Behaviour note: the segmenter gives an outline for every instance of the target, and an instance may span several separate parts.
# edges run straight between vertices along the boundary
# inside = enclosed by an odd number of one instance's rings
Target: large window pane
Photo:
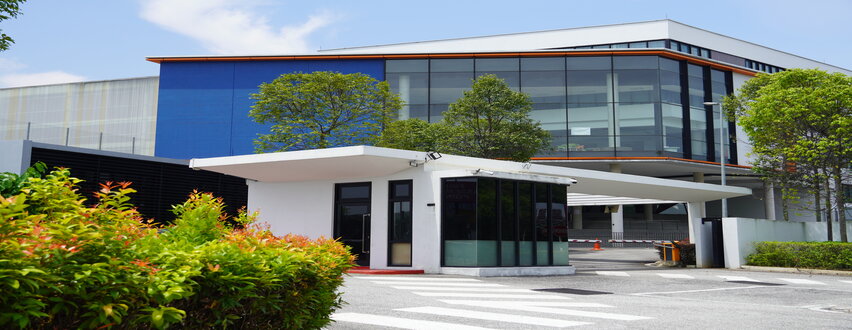
[[[405,181],[391,181],[389,184],[389,199],[390,211],[388,244],[389,248],[389,265],[403,266],[407,266],[411,265],[412,219],[412,200],[411,202],[412,181],[407,180]]]
[[[567,100],[568,104],[598,103],[613,102],[614,98],[612,92],[613,88],[611,71],[595,70],[588,70],[584,71],[567,71]]]
[[[629,102],[634,103],[654,102],[659,101],[658,82],[658,70],[616,70],[614,74],[614,83],[616,87],[616,102],[621,102],[625,103]]]
[[[702,109],[690,108],[690,128],[691,142],[692,158],[699,160],[706,160],[708,149],[706,138],[707,128],[706,112]]]
[[[519,214],[519,266],[528,266],[533,265],[534,241],[535,225],[533,207],[534,207],[533,192],[532,188],[533,184],[528,182],[518,182],[519,196],[519,206],[518,210]]]
[[[497,189],[497,179],[479,178],[477,186],[477,193],[478,197],[476,233],[477,245],[477,266],[498,266],[498,261],[497,248],[499,223],[497,214],[498,210]]]
[[[406,72],[410,73],[414,72],[418,72],[427,73],[429,64],[427,60],[386,60],[386,73]]]
[[[566,156],[565,151],[566,110],[565,105],[566,96],[565,89],[565,71],[521,71],[521,91],[529,95],[534,103],[533,110],[530,114],[531,118],[541,123],[542,128],[549,131],[552,137],[551,146],[554,150],[561,150],[561,152],[545,152],[537,156]],[[534,63],[536,68],[545,68],[547,63]],[[527,59],[531,60],[554,60],[552,59]],[[563,59],[559,57],[560,63]]]
[[[549,204],[548,185],[541,183],[535,183],[535,223],[537,247],[536,250],[536,265],[550,265],[549,254],[549,246],[550,228],[548,206]]]
[[[551,237],[553,252],[553,265],[569,265],[568,250],[568,208],[566,205],[567,193],[566,186],[562,185],[551,185],[551,206],[552,228]]]
[[[430,84],[431,84],[429,105],[430,103],[430,121],[434,122],[440,120],[442,113],[447,109],[449,104],[453,103],[462,96],[464,91],[470,89],[474,77],[473,70],[473,59],[436,59],[431,61]]]
[[[476,193],[477,183],[475,178],[463,178],[459,179],[445,179],[442,187],[443,205],[442,225],[444,244],[444,266],[475,266],[477,262],[476,220]]]
[[[399,119],[403,120],[411,118],[416,118],[427,119],[427,114],[423,111],[426,107],[428,103],[428,73],[386,73],[386,80],[389,84],[392,92],[398,94],[404,103],[403,107],[399,113]]]
[[[516,182],[504,180],[500,185],[501,204],[500,202],[501,212],[500,226],[501,230],[501,266],[516,266],[516,245],[517,221],[515,193]]]
[[[666,155],[677,157],[683,157],[683,111],[682,106],[664,103],[662,103],[662,118],[663,140],[663,150]]]
[[[517,91],[520,87],[519,60],[518,58],[490,58],[486,59],[476,59],[475,61],[476,77],[487,74],[493,74],[507,83],[510,88]]]
[[[622,104],[616,104],[616,117],[617,133],[616,131],[617,156],[659,156],[661,153],[661,132],[657,118],[660,118],[657,114],[658,103],[638,104]]]
[[[600,103],[596,104],[568,104],[568,156],[614,156],[614,143],[615,130],[613,118],[613,111],[611,103]]]

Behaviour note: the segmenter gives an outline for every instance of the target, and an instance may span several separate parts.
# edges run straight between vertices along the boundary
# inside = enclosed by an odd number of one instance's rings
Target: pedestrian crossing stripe
[[[528,289],[500,288],[491,288],[487,287],[483,288],[479,287],[460,287],[418,286],[392,286],[392,288],[404,290],[433,291],[450,291],[457,292],[461,291],[472,292],[483,292],[506,293],[512,292],[517,293],[534,293],[538,292]]]
[[[554,300],[570,300],[571,298],[563,296],[549,295],[541,293],[531,294],[510,294],[488,293],[470,293],[448,292],[424,292],[414,291],[413,294],[432,297],[448,297],[471,298],[492,298],[515,299],[531,299]]]
[[[516,304],[512,302],[476,301],[458,302],[453,303],[450,299],[448,303],[460,305],[464,305],[491,308],[512,310],[515,311],[526,311],[530,312],[551,314],[567,316],[574,316],[615,320],[631,321],[653,319],[652,317],[638,316],[634,315],[600,312],[576,310],[560,308],[544,307]]]
[[[664,273],[657,273],[657,275],[664,278],[677,279],[694,279],[694,277],[689,275],[684,274]]]
[[[407,329],[424,330],[444,329],[453,330],[488,330],[492,329],[482,327],[435,321],[421,320],[370,314],[356,313],[334,313],[329,317],[333,320],[339,322],[346,322],[372,325]]]
[[[780,280],[795,284],[816,285],[826,285],[825,283],[813,280],[805,279],[784,278],[777,278]]]
[[[398,311],[427,314],[476,319],[482,320],[514,323],[539,326],[558,327],[563,327],[583,325],[587,325],[592,324],[587,322],[572,321],[556,319],[502,313],[484,312],[479,311],[427,306],[428,307],[419,307],[394,309]]]
[[[599,275],[610,276],[616,276],[627,277],[631,276],[626,272],[620,271],[597,271],[595,272]]]
[[[499,304],[519,306],[554,307],[564,307],[587,308],[614,308],[615,306],[598,303],[575,302],[559,301],[541,301],[507,300],[489,300],[488,304]],[[449,300],[441,299],[440,301],[449,304],[460,305],[479,306],[483,302],[480,300]]]
[[[434,286],[457,287],[504,287],[504,285],[492,283],[467,283],[445,282],[404,282],[404,283],[396,281],[371,281],[376,284],[391,285],[399,285],[426,286]]]
[[[731,276],[723,275],[719,275],[717,276],[724,279],[727,281],[739,281],[756,282],[760,282],[760,281],[752,279],[748,277],[740,276]]]
[[[353,278],[359,279],[370,280],[393,281],[426,281],[449,282],[482,282],[478,279],[464,278],[438,277],[410,276],[353,276]]]

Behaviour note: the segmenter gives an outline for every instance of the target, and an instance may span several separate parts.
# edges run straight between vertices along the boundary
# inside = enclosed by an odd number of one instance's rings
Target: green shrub
[[[852,243],[830,242],[756,242],[754,253],[746,257],[747,264],[758,266],[786,267],[843,270],[852,270]]]
[[[177,218],[174,225],[160,229],[149,227],[129,202],[129,195],[135,191],[126,183],[106,183],[96,195],[99,204],[86,208],[74,185],[80,181],[71,177],[67,169],[58,169],[40,178],[31,176],[22,184],[18,195],[0,198],[0,328],[92,328],[113,326],[119,328],[165,328],[171,326],[187,328],[217,327],[292,328],[319,328],[328,323],[330,313],[341,304],[337,289],[342,283],[342,275],[352,264],[353,258],[340,242],[322,239],[314,241],[298,236],[275,237],[268,229],[253,223],[254,216],[243,212],[232,218],[224,214],[222,201],[207,194],[193,193],[186,203],[174,207]]]

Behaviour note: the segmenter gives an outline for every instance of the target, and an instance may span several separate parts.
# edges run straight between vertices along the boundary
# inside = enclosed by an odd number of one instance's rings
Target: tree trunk
[[[815,210],[815,216],[816,222],[820,222],[822,217],[821,188],[820,190],[821,185],[821,181],[819,177],[818,172],[815,171],[814,186]]]
[[[848,242],[847,235],[845,215],[845,195],[843,191],[842,178],[842,171],[840,166],[835,166],[833,170],[834,172],[833,174],[835,190],[834,195],[836,201],[838,218],[838,222],[840,237],[841,242]]]
[[[831,199],[830,178],[826,176],[825,181],[825,187],[826,195],[825,199],[826,219],[827,226],[828,232],[828,241],[833,241],[833,235],[831,209]]]

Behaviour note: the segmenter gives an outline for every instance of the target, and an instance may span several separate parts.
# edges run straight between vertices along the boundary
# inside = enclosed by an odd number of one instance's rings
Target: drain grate
[[[782,286],[786,284],[772,283],[767,282],[747,281],[726,281],[729,283],[747,284],[752,285],[774,286]]]
[[[559,293],[579,295],[593,295],[614,294],[611,292],[598,291],[588,290],[577,289],[565,288],[547,288],[545,289],[533,289],[533,291],[546,292]]]

